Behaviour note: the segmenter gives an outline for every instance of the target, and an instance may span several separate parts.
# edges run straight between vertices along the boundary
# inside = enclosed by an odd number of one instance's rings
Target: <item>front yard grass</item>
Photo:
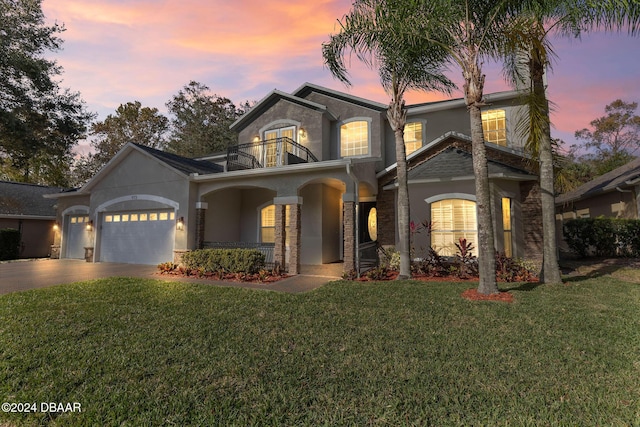
[[[0,413],[0,425],[180,425],[296,426],[303,425],[447,426],[466,425],[640,425],[640,285],[605,276],[561,285],[510,284],[501,286],[515,294],[515,303],[466,301],[459,295],[474,284],[406,282],[335,282],[313,292],[300,295],[139,279],[104,279],[0,296],[0,401],[5,402],[79,402],[83,412],[22,414]]]

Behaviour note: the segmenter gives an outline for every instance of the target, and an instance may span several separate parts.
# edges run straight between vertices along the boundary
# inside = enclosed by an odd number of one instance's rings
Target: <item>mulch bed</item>
[[[514,298],[512,294],[508,292],[504,291],[493,294],[486,295],[478,293],[477,289],[473,288],[465,291],[460,295],[467,300],[476,301],[493,301],[506,302],[510,303],[513,302]]]

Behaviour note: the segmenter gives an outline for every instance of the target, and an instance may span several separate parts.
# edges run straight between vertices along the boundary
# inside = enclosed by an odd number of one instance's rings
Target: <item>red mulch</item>
[[[508,292],[500,292],[493,294],[486,295],[478,293],[477,289],[473,288],[465,291],[460,295],[467,300],[476,301],[495,301],[506,302],[510,303],[513,302],[513,295]]]

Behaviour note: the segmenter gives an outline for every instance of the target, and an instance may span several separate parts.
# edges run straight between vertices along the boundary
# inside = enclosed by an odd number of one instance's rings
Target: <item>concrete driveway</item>
[[[67,259],[42,259],[40,260],[29,260],[0,263],[0,294],[31,289],[40,288],[61,284],[107,277],[120,276],[153,278],[158,268],[153,265],[143,265],[108,263],[88,263],[83,260]]]
[[[55,285],[108,277],[137,277],[162,280],[212,284],[210,285],[263,289],[283,292],[296,293],[306,292],[317,288],[332,280],[339,279],[341,265],[337,264],[319,267],[303,267],[303,274],[287,278],[276,282],[263,284],[259,283],[223,282],[206,279],[187,278],[175,276],[160,275],[156,265],[144,265],[109,263],[88,263],[83,260],[61,259],[43,259],[41,260],[28,260],[0,263],[0,295],[13,292],[46,287]]]

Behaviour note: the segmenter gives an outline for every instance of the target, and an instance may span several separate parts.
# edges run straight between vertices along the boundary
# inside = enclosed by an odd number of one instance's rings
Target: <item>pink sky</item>
[[[307,81],[380,102],[388,102],[376,74],[362,67],[354,58],[351,89],[336,81],[322,64],[321,45],[333,33],[337,32],[336,23],[350,8],[351,0],[237,0],[233,2],[220,0],[43,0],[43,8],[47,21],[65,24],[63,50],[54,55],[64,70],[63,86],[80,92],[89,110],[97,113],[101,121],[121,104],[135,100],[166,113],[165,103],[191,80],[206,84],[212,91],[237,103],[259,100],[274,88],[291,92]],[[557,108],[551,119],[554,125],[553,136],[574,144],[573,132],[588,126],[590,121],[604,114],[604,106],[619,98],[629,102],[640,102],[640,38],[625,35],[592,34],[579,41],[559,38],[553,42],[558,59],[548,77],[549,95]],[[505,90],[499,66],[486,65],[487,82],[485,92]],[[406,98],[413,103],[444,99],[441,94],[412,93]],[[452,70],[449,75],[459,83],[459,70]],[[458,90],[453,97],[463,96]]]

